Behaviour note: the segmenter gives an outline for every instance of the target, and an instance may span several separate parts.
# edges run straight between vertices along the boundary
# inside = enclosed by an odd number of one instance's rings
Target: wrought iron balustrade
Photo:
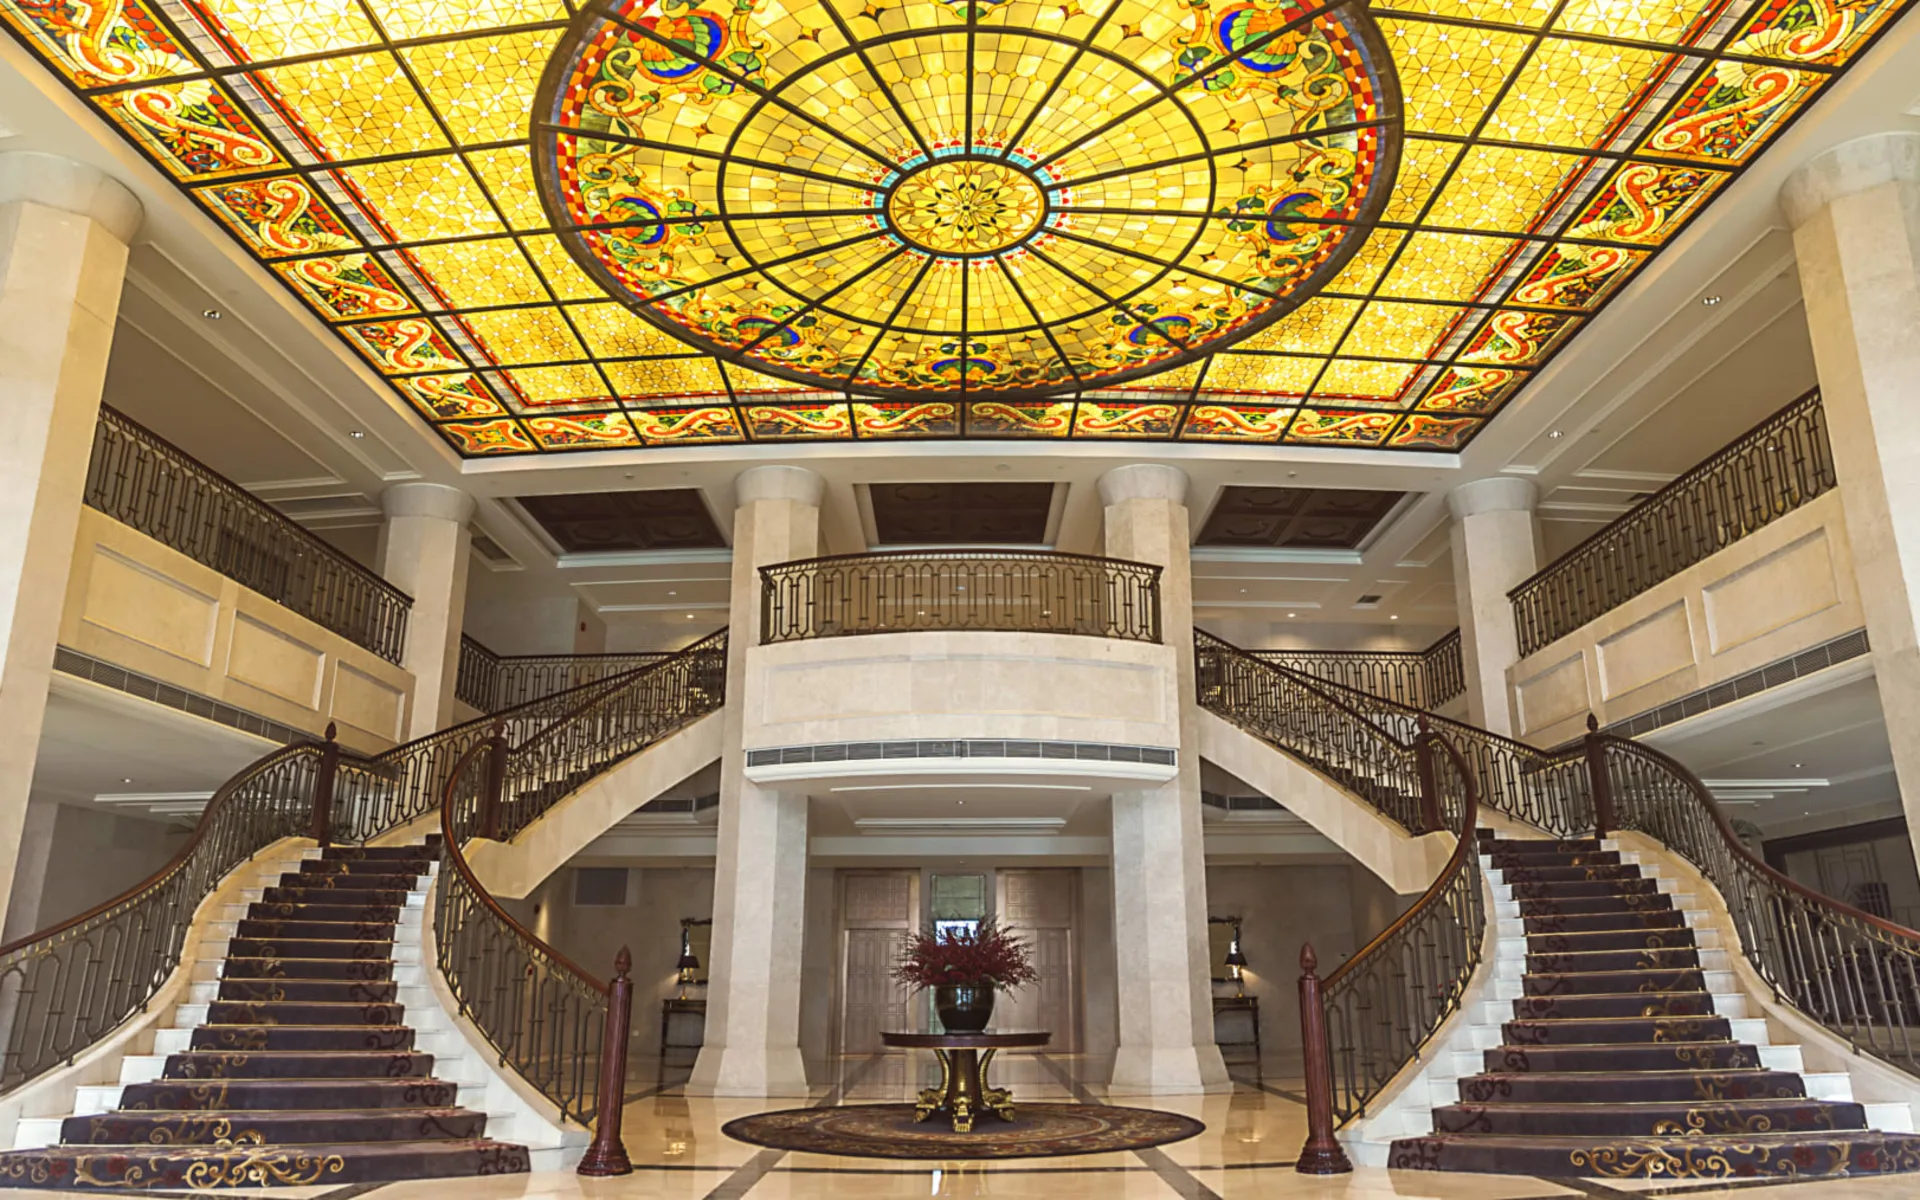
[[[1909,1073],[1920,1076],[1920,933],[1813,891],[1756,858],[1740,840],[1706,786],[1685,767],[1651,747],[1611,735],[1592,733],[1587,740],[1597,779],[1600,828],[1642,832],[1690,861],[1715,888],[1726,904],[1743,952],[1776,997],[1803,1012],[1858,1049]]]
[[[762,568],[762,642],[768,644],[802,639],[913,631],[988,630],[1069,634],[1153,642],[1160,641],[1160,567],[1108,558],[1053,553],[998,551],[915,551],[816,558]]]
[[[619,653],[500,656],[470,636],[462,635],[455,697],[484,714],[523,704],[665,660],[669,653]]]
[[[1462,1003],[1466,988],[1483,955],[1486,913],[1475,833],[1479,815],[1478,790],[1467,762],[1447,736],[1423,731],[1415,744],[1425,808],[1438,813],[1457,839],[1453,854],[1426,891],[1401,917],[1323,980],[1317,976],[1318,962],[1310,945],[1302,946],[1300,996],[1309,1136],[1296,1164],[1301,1173],[1325,1174],[1351,1170],[1333,1130],[1359,1116]]]
[[[223,785],[210,799],[190,839],[161,870],[124,893],[66,921],[0,948],[0,1091],[11,1089],[70,1060],[151,1002],[177,966],[197,907],[230,871],[281,838],[312,833],[315,800],[339,751],[315,744],[295,744],[266,754]]]
[[[1466,761],[1483,807],[1559,837],[1584,836],[1594,823],[1593,801],[1583,751],[1578,743],[1563,750],[1545,751],[1463,722],[1442,717],[1358,689],[1317,679],[1318,690],[1402,742],[1411,742],[1424,727],[1443,734]],[[1286,673],[1290,669],[1269,663],[1275,669]]]
[[[1198,703],[1211,711],[1327,775],[1411,832],[1423,833],[1440,827],[1430,814],[1421,812],[1422,792],[1413,745],[1417,731],[1371,718],[1328,683],[1285,669],[1251,655],[1196,628],[1195,644]]]
[[[506,1063],[569,1118],[587,1126],[598,1114],[598,1073],[604,1048],[610,986],[578,966],[512,918],[478,881],[461,850],[467,841],[480,836],[492,800],[489,794],[491,759],[487,742],[470,747],[458,761],[447,786],[441,811],[446,866],[437,877],[434,928],[436,961],[461,1012],[488,1039]]]
[[[1798,398],[1510,591],[1522,655],[1531,654],[1835,487],[1836,480],[1820,396],[1816,390]]]
[[[517,743],[530,739],[600,698],[617,694],[624,698],[598,711],[609,715],[606,736],[632,739],[632,728],[670,712],[680,722],[718,707],[723,697],[727,632],[722,630],[681,651],[662,655],[644,655],[637,666],[515,705],[369,757],[343,761],[336,803],[343,838],[364,838],[419,818],[436,809],[456,762],[473,746],[484,742],[498,730]],[[583,752],[582,761],[604,759],[604,746],[597,757]],[[570,727],[584,730],[584,722]]]
[[[184,452],[113,409],[101,407],[83,502],[391,662],[401,661],[412,598]]]
[[[472,838],[509,839],[589,778],[720,707],[724,700],[726,635],[723,631],[657,663],[538,702],[548,720],[535,727],[492,720],[486,738],[466,744],[447,772],[441,799],[441,823],[449,866],[439,877],[434,930],[436,959],[461,1009],[513,1069],[575,1121],[596,1126],[596,1139],[580,1169],[585,1174],[619,1174],[628,1169],[618,1140],[631,1000],[627,954],[622,950],[611,985],[596,979],[512,918],[475,877],[463,851]],[[569,702],[556,714],[549,706],[563,698]]]
[[[1303,675],[1344,686],[1417,709],[1432,710],[1463,694],[1465,689],[1459,630],[1454,630],[1421,652],[1316,650],[1293,649],[1248,651],[1255,657]]]

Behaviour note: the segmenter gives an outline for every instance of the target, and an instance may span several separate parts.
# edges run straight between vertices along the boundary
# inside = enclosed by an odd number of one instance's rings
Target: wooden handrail
[[[62,933],[92,920],[159,887],[184,867],[203,840],[215,816],[242,786],[279,761],[299,754],[324,752],[327,743],[301,742],[279,747],[255,760],[231,778],[216,791],[202,811],[191,836],[168,861],[151,875],[110,899],[101,902],[75,916],[0,946],[0,959],[39,942],[50,940]]]
[[[1747,867],[1772,883],[1820,907],[1827,908],[1902,940],[1920,943],[1920,932],[1877,916],[1805,886],[1771,866],[1751,852],[1733,829],[1710,789],[1689,769],[1670,756],[1643,743],[1609,734],[1595,733],[1596,739],[1603,743],[1630,747],[1632,752],[1654,760],[1681,780],[1704,806],[1730,852]]]
[[[490,914],[514,932],[516,936],[584,984],[604,996],[610,995],[610,985],[581,967],[518,921],[498,903],[480,882],[467,862],[454,828],[454,792],[474,758],[489,747],[485,741],[468,749],[457,761],[444,790],[441,808],[441,831],[445,855],[463,882]]]

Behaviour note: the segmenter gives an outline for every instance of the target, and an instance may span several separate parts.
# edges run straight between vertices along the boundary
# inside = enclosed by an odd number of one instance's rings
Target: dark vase
[[[992,1015],[996,991],[990,986],[959,985],[935,987],[935,1010],[943,1027],[950,1033],[975,1033],[984,1031]]]

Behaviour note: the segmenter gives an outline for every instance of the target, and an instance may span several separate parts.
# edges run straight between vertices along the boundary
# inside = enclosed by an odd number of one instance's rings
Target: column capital
[[[1779,204],[1791,227],[1797,229],[1835,201],[1893,181],[1920,182],[1920,134],[1909,132],[1889,132],[1871,135],[1840,144],[1813,157],[1795,171],[1780,188]]]
[[[1182,469],[1162,464],[1131,464],[1106,471],[1098,480],[1098,491],[1103,505],[1112,506],[1133,499],[1164,499],[1176,504],[1184,504],[1190,479]]]
[[[419,482],[400,484],[388,487],[380,494],[382,509],[388,517],[429,517],[463,524],[473,515],[475,503],[472,497],[458,488],[434,483]]]
[[[821,504],[824,491],[824,478],[814,471],[790,465],[766,465],[749,468],[735,478],[735,497],[737,505],[742,506],[759,501],[786,500],[817,507]]]
[[[51,154],[23,151],[0,154],[0,205],[24,201],[82,216],[94,221],[123,244],[130,244],[143,222],[144,209],[137,197],[120,182],[93,166]]]
[[[1456,521],[1482,513],[1500,511],[1518,511],[1531,512],[1537,504],[1538,489],[1530,480],[1509,476],[1495,476],[1454,487],[1448,494],[1448,506]]]

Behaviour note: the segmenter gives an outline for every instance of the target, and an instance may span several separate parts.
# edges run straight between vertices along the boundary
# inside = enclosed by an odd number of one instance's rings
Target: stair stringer
[[[1725,949],[1729,974],[1749,1013],[1765,1019],[1770,1037],[1777,1044],[1798,1045],[1807,1072],[1827,1076],[1845,1074],[1851,1083],[1847,1097],[1868,1106],[1868,1127],[1889,1132],[1914,1132],[1920,1112],[1920,1079],[1855,1048],[1798,1009],[1779,1000],[1748,958],[1734,922],[1717,888],[1688,860],[1651,837],[1634,831],[1613,834],[1624,860],[1638,861],[1657,877],[1676,880],[1679,890],[1694,897],[1690,923],[1696,928],[1718,931],[1718,944]]]
[[[228,872],[217,887],[195,907],[176,967],[145,1007],[66,1064],[27,1081],[0,1097],[0,1148],[21,1150],[47,1147],[60,1141],[60,1122],[69,1116],[107,1112],[116,1105],[126,1059],[152,1055],[156,1038],[172,1025],[177,1008],[186,1001],[201,960],[219,963],[224,957],[233,926],[222,919],[230,905],[242,904],[242,894],[277,880],[282,872],[294,868],[317,844],[310,838],[280,838]]]
[[[559,1109],[514,1070],[501,1064],[499,1053],[461,1012],[438,965],[434,928],[438,875],[443,864],[435,862],[422,920],[396,929],[396,951],[410,942],[420,953],[422,983],[398,988],[409,1022],[422,1036],[444,1034],[434,1039],[435,1076],[460,1085],[464,1104],[469,1088],[483,1089],[484,1098],[473,1106],[487,1113],[486,1137],[527,1147],[532,1172],[572,1170],[579,1163],[591,1141],[590,1131],[564,1118]]]
[[[1257,738],[1206,709],[1196,707],[1191,710],[1201,756],[1262,791],[1352,856],[1400,895],[1416,895],[1426,890],[1452,855],[1454,837],[1437,833],[1417,837],[1291,755]]]
[[[519,899],[529,895],[543,880],[640,807],[720,757],[723,749],[723,710],[717,710],[610,767],[556,803],[509,842],[473,841],[465,849],[466,859],[484,888],[496,897]]]

